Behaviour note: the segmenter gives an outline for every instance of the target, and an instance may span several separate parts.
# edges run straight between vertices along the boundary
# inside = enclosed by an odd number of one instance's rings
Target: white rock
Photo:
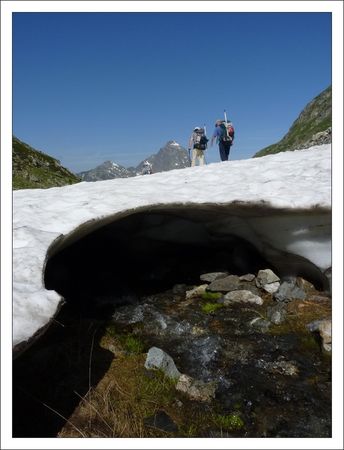
[[[191,290],[187,291],[186,292],[186,299],[188,299],[200,296],[206,292],[206,288],[209,286],[207,284],[203,284],[203,285],[198,286]]]
[[[251,291],[247,290],[235,290],[237,291],[232,291],[227,293],[224,297],[224,305],[229,305],[233,303],[251,303],[260,305],[264,304],[262,298],[252,293]]]
[[[145,363],[145,368],[149,370],[154,369],[159,369],[163,371],[167,377],[174,379],[178,379],[181,374],[176,367],[174,362],[172,358],[166,353],[162,350],[156,347],[153,347],[149,349]]]

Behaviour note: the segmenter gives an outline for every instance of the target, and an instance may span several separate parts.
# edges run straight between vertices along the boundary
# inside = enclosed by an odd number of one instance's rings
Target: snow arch
[[[93,303],[103,303],[115,298],[120,303],[130,295],[151,290],[171,287],[177,283],[197,283],[201,272],[226,270],[234,274],[254,273],[263,268],[269,267],[276,271],[280,277],[300,275],[312,282],[320,289],[327,289],[328,285],[323,269],[328,265],[328,245],[330,241],[330,219],[327,212],[278,209],[272,208],[264,204],[254,205],[236,203],[227,205],[189,204],[156,205],[128,211],[85,223],[68,235],[60,238],[50,248],[45,270],[45,287],[56,291],[64,298],[78,302],[84,307]]]

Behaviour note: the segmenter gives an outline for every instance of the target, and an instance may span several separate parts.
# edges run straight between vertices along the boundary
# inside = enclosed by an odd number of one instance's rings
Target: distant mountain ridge
[[[328,144],[332,142],[332,86],[330,86],[322,92],[310,102],[306,106],[295,121],[294,121],[287,134],[278,142],[262,149],[252,157],[258,157],[285,151],[289,151],[306,148],[316,145]]]
[[[79,177],[62,166],[58,160],[42,152],[31,147],[14,136],[12,138],[12,187],[14,190],[19,189],[44,188],[67,185],[77,183],[81,181]]]
[[[111,161],[106,161],[95,168],[87,171],[79,172],[77,175],[84,181],[97,181],[118,178],[126,178],[135,176],[141,174],[143,170],[145,161],[151,162],[153,173],[166,171],[188,167],[190,165],[188,155],[186,149],[181,146],[174,140],[170,140],[155,154],[151,155],[141,162],[135,167],[130,167],[126,168]]]
[[[157,153],[151,155],[134,167],[125,167],[111,161],[106,161],[93,169],[75,174],[62,166],[58,160],[46,154],[31,147],[13,136],[12,171],[13,189],[44,188],[67,185],[83,181],[92,181],[107,180],[117,178],[127,178],[142,174],[145,160],[150,162],[154,173],[189,167],[190,163],[187,150],[173,140],[168,141]],[[308,103],[294,122],[285,136],[278,142],[262,149],[252,157],[257,157],[281,152],[307,148],[317,145],[332,143],[332,86],[330,86]]]
[[[82,181],[95,181],[112,179],[117,178],[126,178],[130,177],[135,176],[135,172],[131,169],[127,169],[124,167],[111,161],[106,161],[95,168],[87,171],[79,172],[78,175]]]

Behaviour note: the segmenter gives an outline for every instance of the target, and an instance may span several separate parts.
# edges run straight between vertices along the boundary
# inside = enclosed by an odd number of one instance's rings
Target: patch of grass
[[[208,302],[203,305],[202,306],[202,311],[207,314],[213,313],[214,312],[223,307],[223,305],[218,303],[212,303]]]
[[[118,351],[131,354],[142,354],[145,350],[145,346],[141,339],[132,333],[125,333],[121,332],[117,329],[115,325],[110,324],[106,327],[102,342],[104,349],[110,345],[115,345]]]
[[[143,352],[144,350],[144,345],[140,339],[130,334],[129,335],[125,335],[120,337],[119,340],[122,344],[124,348],[128,353],[139,354]]]
[[[300,301],[293,301],[287,304],[287,320],[281,324],[275,325],[273,324],[270,329],[270,333],[278,335],[290,333],[294,333],[302,336],[308,334],[307,329],[307,325],[313,321],[322,319],[326,317],[331,317],[331,303],[326,301],[323,302],[307,300]]]
[[[311,139],[313,135],[320,131],[324,131],[332,126],[332,88],[331,86],[326,89],[307,105],[299,116],[294,122],[285,136],[278,142],[268,146],[256,153],[253,157],[258,157],[290,150],[294,150]]]
[[[222,296],[222,294],[217,292],[213,292],[207,291],[202,294],[201,298],[204,300],[212,301],[220,299]]]
[[[51,187],[68,185],[80,182],[81,178],[62,166],[59,161],[44,153],[29,146],[15,137],[12,138],[12,186],[14,190],[21,189],[47,188]]]
[[[176,395],[175,384],[160,371],[155,371],[148,374],[144,368],[145,354],[127,356],[126,358],[114,359],[106,375],[97,386],[86,395],[59,435],[59,437],[109,437],[132,437],[136,438],[149,437],[168,437],[172,434],[162,430],[144,426],[144,419],[153,415],[158,411],[164,409],[168,414]]]
[[[224,430],[232,431],[236,431],[241,430],[244,426],[244,422],[240,416],[237,412],[227,415],[218,415],[214,416],[213,420],[216,426]]]

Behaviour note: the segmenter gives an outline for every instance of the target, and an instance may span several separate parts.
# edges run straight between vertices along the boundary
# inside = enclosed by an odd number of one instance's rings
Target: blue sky
[[[91,169],[108,159],[125,166],[136,165],[151,154],[155,153],[169,140],[173,139],[185,147],[193,127],[206,125],[208,134],[212,133],[215,120],[222,117],[224,108],[236,127],[236,140],[231,152],[231,159],[246,159],[264,147],[280,140],[307,103],[331,84],[331,14],[314,12],[252,13],[170,13],[47,13],[13,13],[13,134],[30,145],[60,160],[64,166],[75,172]],[[220,161],[218,147],[207,149],[207,162]]]

